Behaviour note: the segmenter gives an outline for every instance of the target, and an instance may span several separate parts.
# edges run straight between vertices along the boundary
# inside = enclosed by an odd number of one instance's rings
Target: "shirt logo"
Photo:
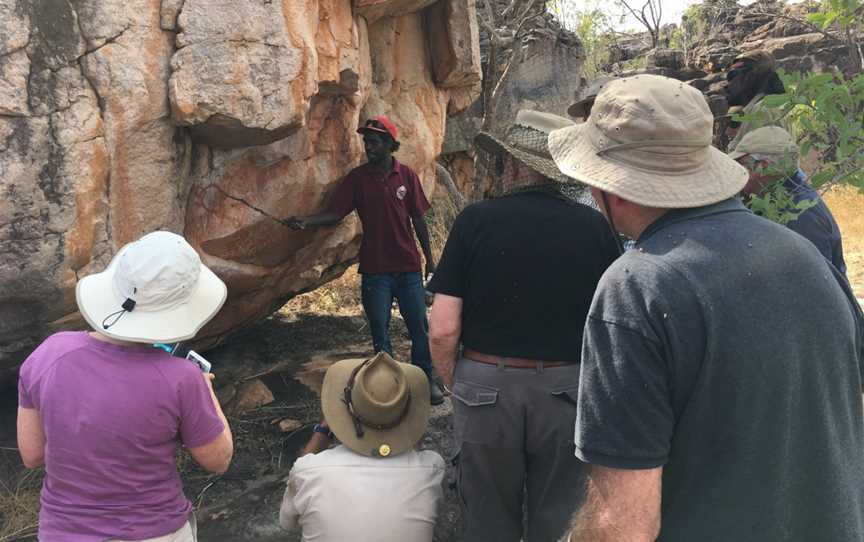
[[[399,200],[404,200],[405,197],[407,193],[407,188],[403,185],[398,187],[396,191],[396,195]]]

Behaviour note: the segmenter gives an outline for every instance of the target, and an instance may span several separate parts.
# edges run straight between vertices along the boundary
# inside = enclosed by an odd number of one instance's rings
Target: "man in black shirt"
[[[560,174],[548,154],[546,141],[549,130],[570,125],[570,120],[542,113],[521,110],[504,143],[484,133],[476,141],[484,151],[503,196],[469,206],[456,219],[429,289],[436,294],[430,318],[430,343],[434,365],[453,394],[454,422],[458,452],[459,486],[463,507],[464,540],[472,542],[550,542],[563,534],[584,482],[584,465],[574,456],[573,427],[575,418],[582,330],[597,281],[619,252],[610,229],[599,212],[562,195],[561,183],[570,180]],[[459,340],[465,349],[457,363]]]
[[[677,81],[649,74],[613,81],[598,95],[588,123],[551,132],[548,148],[563,172],[591,186],[592,193],[610,222],[638,243],[609,267],[598,285],[585,327],[575,440],[577,455],[590,465],[587,499],[573,522],[569,541],[686,542],[859,542],[864,539],[864,420],[861,392],[861,364],[864,359],[864,319],[846,281],[809,241],[786,228],[752,214],[734,197],[747,183],[748,171],[711,145],[713,117],[699,90]]]

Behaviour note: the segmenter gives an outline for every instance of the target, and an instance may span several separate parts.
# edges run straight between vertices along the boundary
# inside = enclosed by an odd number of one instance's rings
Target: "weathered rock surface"
[[[183,233],[229,286],[229,301],[216,319],[199,334],[203,347],[271,313],[289,298],[339,276],[356,259],[360,231],[356,219],[313,232],[293,232],[254,209],[279,217],[314,213],[321,208],[341,177],[364,159],[357,125],[366,115],[387,114],[400,126],[402,145],[397,157],[417,170],[430,193],[434,187],[434,162],[441,150],[447,115],[469,105],[478,93],[479,65],[474,57],[477,45],[476,23],[463,17],[471,0],[444,0],[426,11],[432,2],[360,2],[352,13],[352,0],[75,0],[0,0],[0,188],[5,196],[0,201],[0,367],[15,365],[49,332],[83,326],[73,299],[77,278],[101,270],[120,246],[151,230],[162,229]],[[425,23],[434,17],[448,31],[433,38]]]

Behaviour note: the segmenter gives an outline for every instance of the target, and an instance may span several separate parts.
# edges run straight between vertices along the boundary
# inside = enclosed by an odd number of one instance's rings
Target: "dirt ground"
[[[235,440],[235,456],[229,471],[223,476],[212,475],[201,469],[185,454],[179,454],[178,465],[183,475],[186,494],[197,510],[200,539],[210,542],[246,541],[257,542],[293,542],[301,539],[280,529],[277,519],[286,478],[298,452],[310,437],[312,425],[320,419],[319,391],[324,372],[330,364],[341,359],[368,356],[372,351],[365,320],[358,305],[342,304],[338,315],[323,315],[319,312],[308,312],[310,304],[320,310],[321,299],[302,297],[295,300],[278,313],[235,339],[229,345],[209,351],[206,356],[212,363],[217,379],[217,393],[227,397],[244,382],[259,378],[272,391],[275,401],[241,414],[228,414]],[[0,427],[6,428],[0,439],[0,542],[12,540],[35,540],[34,536],[41,471],[24,471],[14,445],[14,390],[5,390],[2,395]],[[452,454],[449,397],[442,406],[434,407],[430,429],[420,444],[420,448],[436,450],[447,460]],[[458,510],[449,472],[445,482],[445,508],[439,519],[435,540],[441,542],[455,540],[454,527],[458,522]],[[395,310],[391,332],[397,357],[408,359],[410,346],[403,323]],[[298,420],[303,426],[285,434],[276,424],[283,419]],[[318,298],[329,292],[317,292]]]

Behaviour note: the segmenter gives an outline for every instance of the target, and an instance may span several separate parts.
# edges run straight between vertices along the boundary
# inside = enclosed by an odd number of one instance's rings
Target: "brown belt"
[[[464,349],[462,356],[465,358],[476,362],[493,365],[501,365],[512,368],[522,368],[535,369],[539,367],[556,367],[575,364],[578,362],[564,361],[549,361],[535,360],[526,358],[499,356],[486,354],[470,349]]]

